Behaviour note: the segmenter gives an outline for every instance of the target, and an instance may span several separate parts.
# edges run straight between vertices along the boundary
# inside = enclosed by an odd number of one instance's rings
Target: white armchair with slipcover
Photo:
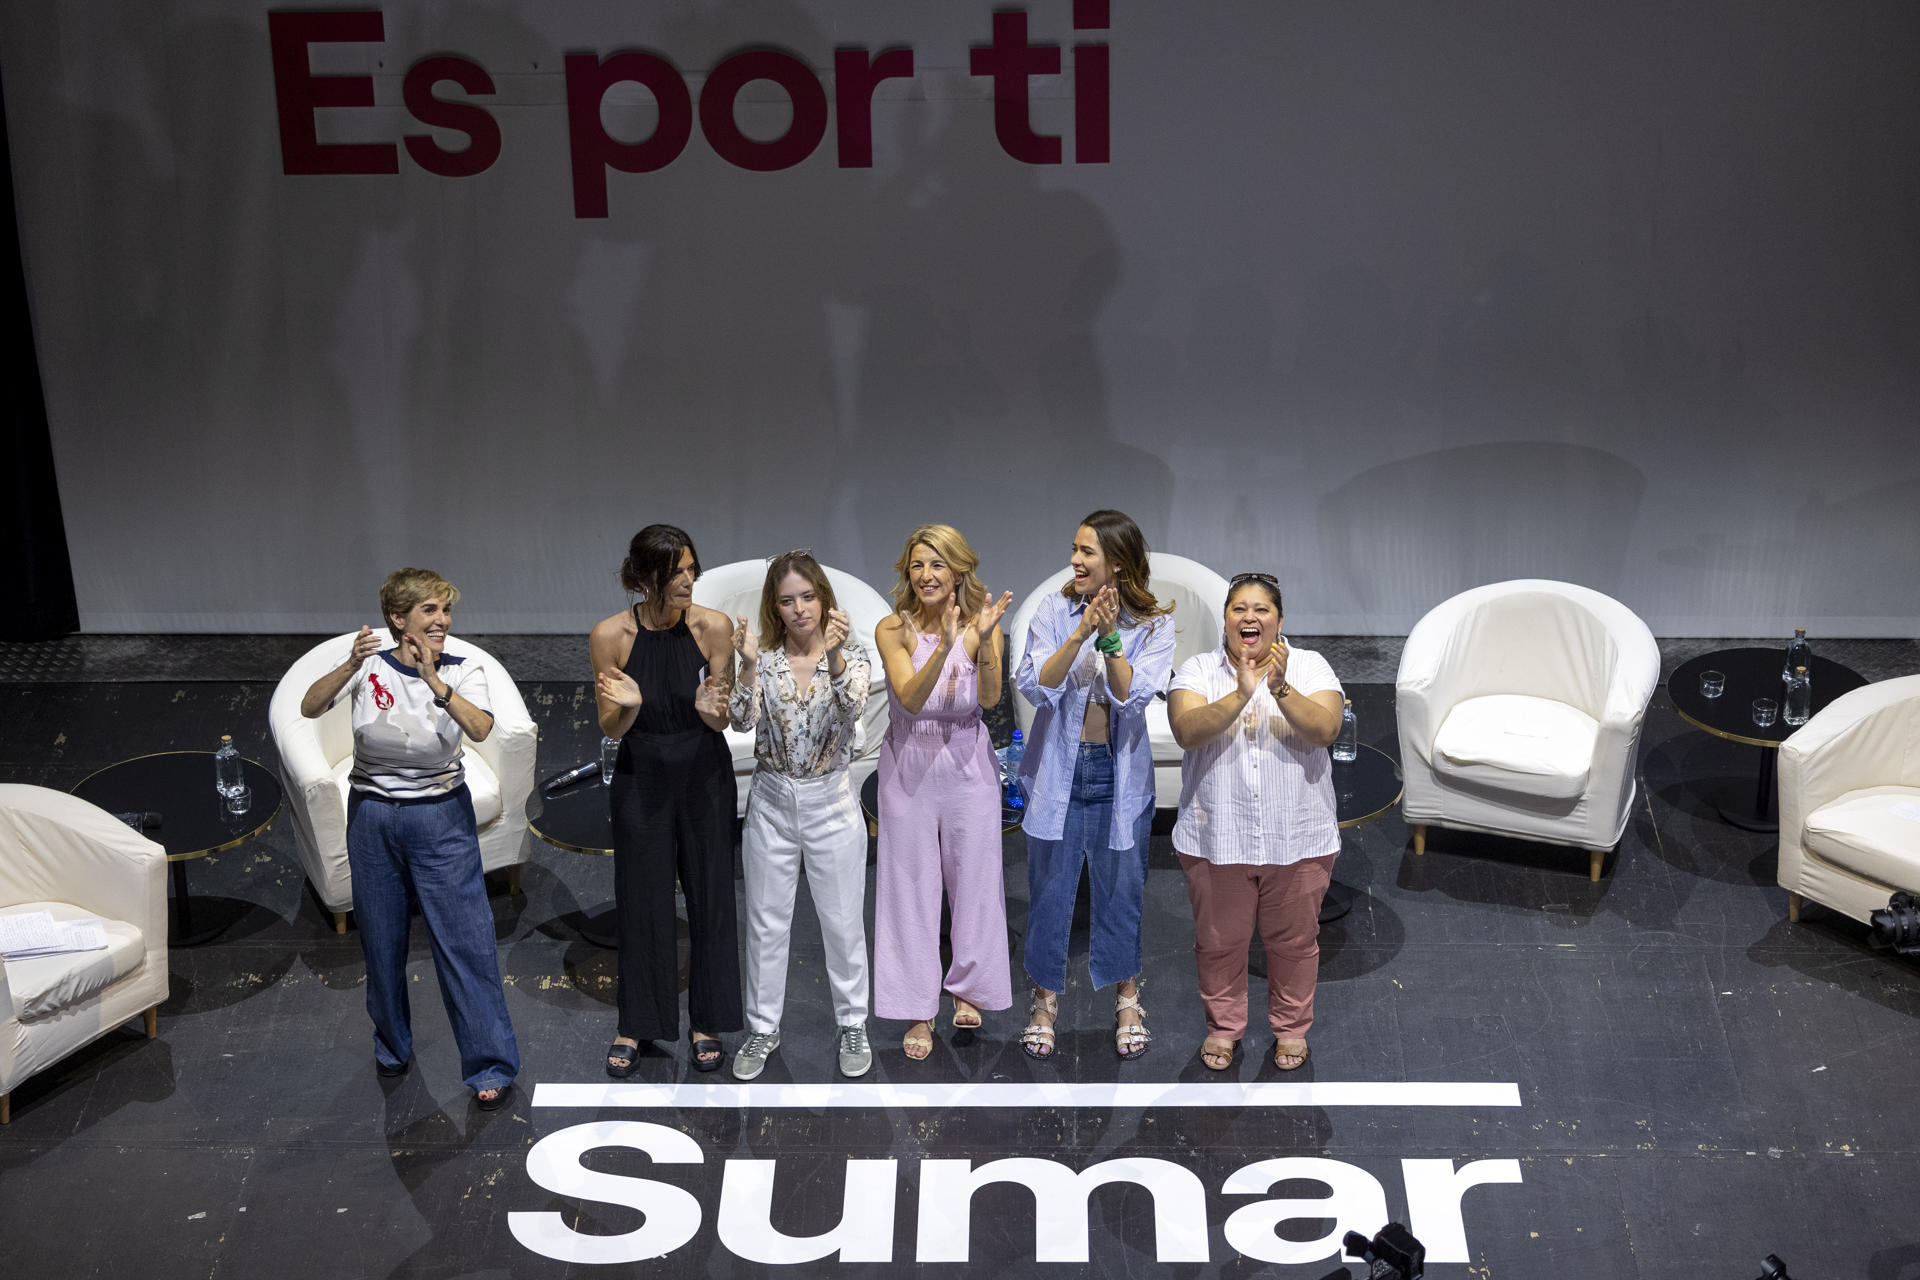
[[[1170,619],[1175,627],[1175,648],[1171,671],[1191,657],[1220,646],[1228,585],[1225,579],[1200,562],[1168,553],[1149,553],[1150,590],[1159,601],[1176,605]],[[1172,734],[1165,697],[1156,697],[1146,710],[1147,726],[1153,755],[1156,808],[1172,809],[1179,805],[1182,751]],[[1032,621],[1045,597],[1058,593],[1073,573],[1064,567],[1031,591],[1014,615],[1009,632],[1009,685],[1022,659]],[[1023,733],[1031,732],[1035,709],[1016,693],[1013,698],[1016,720]]]
[[[1599,881],[1605,855],[1623,835],[1635,793],[1637,744],[1648,702],[1659,681],[1660,659],[1655,640],[1644,623],[1624,605],[1592,589],[1549,580],[1523,579],[1477,587],[1443,602],[1422,618],[1407,638],[1396,682],[1396,709],[1404,779],[1403,817],[1414,829],[1415,854],[1423,854],[1430,824],[1587,849],[1590,879]]]
[[[849,770],[856,790],[877,768],[878,752],[885,734],[889,715],[886,677],[872,639],[877,627],[892,611],[890,603],[863,580],[830,566],[822,565],[841,611],[848,616],[851,640],[857,640],[869,657],[872,669],[870,690]],[[760,601],[767,571],[766,560],[747,560],[728,563],[703,572],[694,584],[694,601],[734,618],[744,617],[758,634]],[[728,729],[724,735],[733,760],[738,794],[736,816],[744,816],[755,766],[754,735]]]
[[[1908,676],[1854,689],[1831,702],[1784,742],[1778,757],[1779,819],[1778,883],[1789,892],[1789,917],[1797,922],[1803,899],[1810,899],[1863,922],[1897,891],[1920,894],[1920,676]]]
[[[277,686],[269,707],[270,729],[279,755],[279,774],[303,869],[323,905],[333,915],[336,932],[344,933],[353,897],[346,842],[348,779],[353,760],[351,710],[346,692],[318,719],[303,718],[299,704],[314,681],[349,658],[356,634],[350,633],[320,643],[295,662]],[[525,806],[534,784],[537,729],[514,682],[495,658],[477,645],[456,636],[446,638],[447,654],[483,664],[495,725],[484,743],[463,740],[461,758],[474,807],[484,870],[507,870],[510,892],[519,892],[519,869],[530,857]]]
[[[0,784],[0,914],[47,911],[56,921],[98,917],[109,945],[99,950],[0,961],[0,1125],[11,1121],[11,1091],[21,1082],[141,1014],[149,1039],[157,1033],[157,1008],[168,996],[167,859],[163,848],[94,805],[62,792],[26,785]]]

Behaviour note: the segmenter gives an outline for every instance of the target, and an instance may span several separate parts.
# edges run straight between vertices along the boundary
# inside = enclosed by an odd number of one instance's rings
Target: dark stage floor
[[[942,1033],[929,1063],[905,1062],[896,1023],[872,1023],[879,1065],[865,1081],[837,1081],[817,930],[802,894],[783,1046],[754,1086],[689,1071],[685,1044],[652,1050],[627,1088],[611,1090],[599,1064],[613,1028],[613,954],[581,940],[575,924],[612,895],[610,861],[536,844],[521,897],[493,896],[508,994],[525,1066],[514,1108],[485,1116],[468,1102],[422,934],[415,932],[417,1068],[399,1081],[374,1075],[357,937],[338,937],[303,884],[286,822],[240,849],[192,864],[195,902],[232,920],[220,941],[171,953],[172,989],[153,1042],[131,1025],[18,1088],[0,1142],[0,1277],[289,1277],[880,1274],[944,1259],[947,1273],[1323,1277],[1335,1212],[1413,1219],[1437,1277],[1753,1277],[1770,1251],[1803,1279],[1920,1277],[1920,968],[1867,948],[1862,927],[1817,910],[1790,927],[1771,838],[1724,825],[1710,803],[1716,788],[1751,788],[1755,752],[1685,727],[1660,691],[1643,734],[1639,810],[1601,884],[1588,883],[1582,853],[1438,832],[1420,859],[1396,813],[1349,832],[1335,878],[1358,891],[1352,913],[1326,929],[1311,1063],[1284,1077],[1267,1063],[1263,1036],[1223,1079],[1202,1069],[1186,890],[1164,835],[1156,837],[1147,899],[1149,1056],[1123,1067],[1112,1050],[1111,999],[1086,988],[1084,921],[1057,1060],[1041,1066],[1018,1051],[1022,1010],[989,1014],[983,1033]],[[162,749],[209,748],[223,731],[264,761],[270,678],[306,642],[207,640],[192,663],[168,662],[165,642],[89,638],[33,664],[21,645],[0,653],[0,778],[64,788],[111,761]],[[586,686],[569,677],[579,643],[522,641],[527,658],[500,644],[541,727],[540,776],[588,755],[598,737]],[[1352,687],[1364,738],[1392,751],[1391,642],[1353,642]],[[1876,678],[1920,669],[1911,642],[1823,647]],[[1016,831],[1005,843],[1008,914],[1017,939],[1026,916],[1024,843]],[[969,1168],[1001,1159],[1008,1181],[965,1195]],[[602,1260],[672,1249],[656,1260],[611,1266]],[[1673,641],[1662,648],[1683,657],[1715,642]],[[775,1268],[779,1250],[822,1261]]]

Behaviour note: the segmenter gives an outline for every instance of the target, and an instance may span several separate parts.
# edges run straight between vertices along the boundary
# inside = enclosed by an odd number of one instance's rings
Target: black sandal
[[[695,1069],[702,1072],[717,1072],[723,1064],[725,1055],[722,1043],[718,1039],[701,1038],[691,1040],[692,1051],[691,1062]],[[711,1057],[703,1056],[711,1053]]]
[[[475,1100],[480,1110],[487,1112],[497,1111],[508,1105],[511,1100],[514,1089],[512,1081],[492,1088],[493,1097],[489,1098],[480,1095],[487,1090],[476,1090]]]
[[[606,1072],[612,1078],[621,1079],[629,1077],[636,1068],[639,1046],[622,1044],[615,1042],[608,1050]]]

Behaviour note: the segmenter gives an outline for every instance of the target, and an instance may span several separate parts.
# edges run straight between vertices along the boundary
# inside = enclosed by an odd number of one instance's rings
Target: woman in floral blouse
[[[838,608],[826,574],[808,550],[793,550],[769,561],[756,636],[741,616],[732,639],[742,664],[728,707],[735,730],[754,730],[756,762],[742,837],[746,924],[745,1011],[749,1037],[734,1058],[734,1074],[741,1079],[756,1078],[779,1043],[797,878],[802,862],[820,923],[837,1025],[839,1071],[850,1078],[865,1074],[873,1063],[865,1028],[870,990],[863,916],[867,835],[848,768],[870,686],[871,666],[863,647],[849,639],[849,620]]]

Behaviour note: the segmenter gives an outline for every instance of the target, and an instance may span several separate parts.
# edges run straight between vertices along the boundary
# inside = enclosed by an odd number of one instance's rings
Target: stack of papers
[[[0,957],[16,960],[48,955],[102,949],[109,945],[100,918],[88,917],[65,921],[55,921],[50,912],[44,910],[0,915]]]

